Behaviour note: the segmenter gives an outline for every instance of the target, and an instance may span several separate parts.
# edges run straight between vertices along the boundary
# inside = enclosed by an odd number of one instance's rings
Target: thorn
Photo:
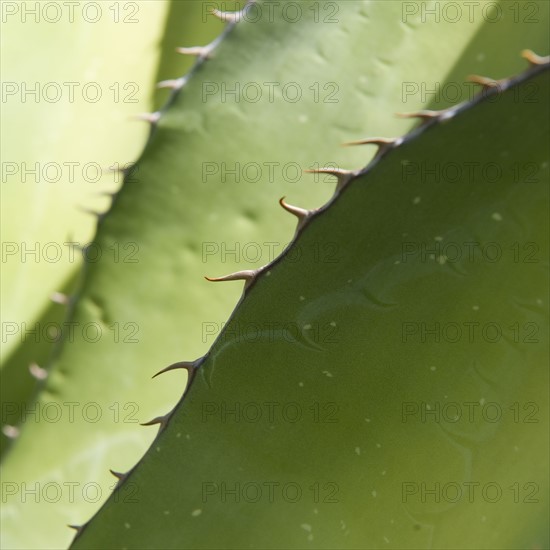
[[[66,294],[59,292],[55,292],[50,295],[50,300],[54,303],[62,305],[68,305],[70,300],[70,299]]]
[[[19,436],[20,432],[20,431],[17,427],[10,425],[5,424],[7,425],[2,426],[2,433],[7,437],[11,439],[15,439]]]
[[[28,366],[30,374],[36,379],[39,380],[44,380],[48,377],[48,373],[45,369],[41,368],[38,364],[33,362]]]
[[[214,45],[210,44],[206,46],[184,47],[180,47],[176,48],[176,52],[185,55],[192,55],[204,60],[210,58],[213,50],[213,46]]]
[[[297,217],[298,219],[297,231],[301,230],[304,225],[306,221],[311,215],[312,211],[307,210],[288,204],[284,201],[285,197],[282,197],[279,201],[279,203],[283,209]]]
[[[336,168],[320,168],[322,169],[305,170],[306,173],[323,174],[334,175],[337,179],[337,183],[336,192],[340,191],[350,180],[355,174],[353,171]]]
[[[525,59],[532,65],[536,66],[548,64],[550,63],[550,56],[543,57],[538,55],[531,50],[526,49],[521,52],[521,56]]]
[[[378,148],[373,160],[375,160],[379,158],[383,155],[389,150],[400,145],[403,141],[403,137],[395,138],[387,138],[376,137],[346,143],[343,145],[359,145],[372,144],[377,146]]]
[[[491,78],[485,77],[478,75],[470,75],[466,78],[472,82],[478,84],[482,86],[484,90],[495,88],[500,88],[502,81],[496,80]]]
[[[375,137],[371,138],[349,142],[343,144],[344,146],[348,146],[368,144],[372,144],[376,145],[380,148],[387,148],[388,146],[392,146],[400,143],[402,138],[389,138]]]
[[[171,80],[166,80],[162,81],[157,84],[157,88],[167,88],[175,90],[179,90],[180,89],[184,86],[186,82],[186,77],[182,77],[177,79]]]
[[[122,483],[124,482],[128,475],[128,473],[122,473],[109,469],[109,471],[113,476],[117,478],[116,488],[119,488]]]
[[[159,431],[162,431],[166,426],[171,415],[169,412],[169,414],[162,416],[156,417],[150,421],[149,421],[145,423],[141,423],[142,426],[151,426],[156,424],[160,424]]]
[[[243,18],[245,14],[246,7],[241,10],[236,12],[222,11],[215,8],[210,12],[224,22],[233,23],[239,22]]]
[[[202,358],[192,362],[179,362],[172,364],[153,375],[152,378],[154,378],[166,372],[179,369],[183,369],[187,370],[190,379],[194,374],[195,370],[197,369]]]
[[[436,118],[438,118],[443,111],[423,110],[409,113],[396,113],[396,116],[403,118],[419,118],[423,121],[427,121]]]
[[[311,213],[311,211],[302,208],[287,204],[284,199],[287,197],[282,197],[279,201],[279,203],[284,209],[297,217],[301,221],[308,217]]]
[[[408,113],[396,113],[396,116],[403,118],[416,118],[420,119],[420,123],[419,128],[427,124],[432,120],[436,119],[442,122],[454,117],[455,111],[451,108],[438,111],[428,110],[422,110],[414,112]]]
[[[161,116],[161,113],[157,111],[158,112],[148,113],[143,113],[136,115],[133,117],[134,119],[148,122],[154,125],[158,122]]]
[[[211,282],[219,282],[239,280],[244,280],[245,282],[244,289],[246,290],[255,279],[260,270],[245,270],[237,272],[221,277],[215,278],[205,277],[205,279]]]

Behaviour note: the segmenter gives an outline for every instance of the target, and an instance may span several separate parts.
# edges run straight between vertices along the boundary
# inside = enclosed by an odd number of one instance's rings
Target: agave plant
[[[74,328],[34,372],[41,380],[35,396],[25,361],[43,350],[27,343],[10,352],[3,405],[12,415],[5,430],[12,440],[3,460],[3,547],[36,548],[68,546],[75,548],[541,548],[548,545],[548,369],[548,74],[547,41],[548,5],[540,3],[470,3],[468,9],[454,2],[257,2],[239,5],[210,2],[175,2],[159,5],[167,14],[157,75],[163,89],[152,101],[147,144],[98,220],[79,280],[65,300],[64,321]],[[173,48],[197,58],[186,73]],[[156,436],[137,423],[160,425]]]

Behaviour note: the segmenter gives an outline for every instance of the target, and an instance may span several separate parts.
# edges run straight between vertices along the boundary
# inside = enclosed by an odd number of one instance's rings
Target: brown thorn
[[[155,374],[151,377],[154,378],[162,374],[173,370],[182,369],[187,370],[190,379],[193,374],[197,367],[198,369],[198,360],[193,362],[177,362],[166,367]]]
[[[389,150],[400,145],[403,141],[403,137],[395,138],[387,138],[375,137],[373,138],[369,138],[352,142],[345,143],[344,145],[366,145],[370,144],[375,145],[378,147],[377,151],[373,159],[378,159]],[[336,190],[339,191],[343,186],[339,185]]]
[[[550,56],[545,56],[545,57],[537,55],[536,53],[528,49],[526,49],[521,52],[521,56],[525,59],[532,65],[536,66],[548,64],[550,63]]]
[[[127,476],[127,474],[125,474],[109,469],[109,472],[120,481],[123,481]]]
[[[502,81],[496,80],[491,78],[478,75],[469,75],[466,79],[472,82],[481,86],[485,89],[500,88]]]
[[[403,118],[419,118],[425,121],[430,120],[434,118],[438,118],[443,111],[422,110],[418,111],[409,113],[396,113],[396,116]]]
[[[259,271],[260,270],[245,270],[237,272],[225,276],[214,278],[205,276],[205,279],[211,282],[221,282],[239,280],[244,280],[245,284],[244,288],[247,289],[249,286],[255,279]]]
[[[168,421],[170,415],[168,414],[169,415],[160,416],[153,419],[145,423],[141,423],[142,426],[151,426],[157,424],[161,425],[160,426],[160,430],[162,430],[166,425]]]
[[[300,230],[304,225],[306,221],[311,215],[313,211],[306,210],[302,208],[287,204],[284,200],[286,197],[282,197],[279,201],[279,203],[283,209],[292,214],[298,218],[297,230]]]
[[[322,168],[318,169],[308,169],[304,171],[305,173],[320,174],[325,174],[335,176],[339,182],[342,181],[345,183],[355,174],[353,171],[343,169],[335,168]]]
[[[210,59],[213,48],[212,44],[205,46],[183,47],[176,48],[176,52],[185,55],[190,55],[195,56],[201,59]]]
[[[279,203],[285,210],[294,215],[301,221],[305,220],[309,216],[311,215],[311,211],[298,207],[291,205],[285,202],[285,197],[282,197],[279,201]]]
[[[305,170],[306,173],[322,174],[326,174],[334,176],[337,178],[337,183],[336,192],[340,191],[351,179],[355,174],[353,171],[336,168],[320,168],[322,169],[309,170]]]
[[[391,138],[376,137],[370,138],[355,141],[347,142],[342,145],[346,146],[361,145],[368,144],[373,144],[378,146],[381,148],[387,147],[396,144],[399,140],[399,138]]]

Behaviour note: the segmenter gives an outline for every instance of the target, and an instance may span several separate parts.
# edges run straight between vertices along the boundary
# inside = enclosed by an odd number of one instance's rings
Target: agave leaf
[[[151,89],[159,52],[155,46],[162,31],[167,6],[162,2],[73,6],[66,4],[20,4],[4,3],[2,10],[2,200],[2,280],[1,295],[3,314],[1,359],[3,384],[3,426],[20,423],[22,409],[32,398],[38,386],[27,370],[30,362],[46,367],[56,338],[50,331],[62,328],[66,312],[58,306],[53,308],[49,297],[56,292],[74,290],[71,282],[82,268],[82,251],[65,243],[88,244],[94,235],[96,219],[85,210],[101,212],[109,203],[102,193],[117,190],[122,182],[122,174],[108,170],[134,160],[148,131],[129,117],[151,108]],[[2,435],[2,453],[8,440]],[[22,53],[16,56],[5,55],[9,51]]]
[[[195,373],[181,403],[162,420],[158,436],[140,463],[129,473],[97,515],[82,528],[72,547],[259,548],[434,548],[536,548],[548,545],[548,422],[546,418],[548,373],[548,277],[549,75],[547,59],[544,74],[501,84],[508,89],[452,111],[445,111],[425,129],[414,132],[343,189],[329,205],[306,223],[287,254],[255,276],[229,323]],[[458,177],[433,178],[415,169],[429,165],[462,167]],[[536,177],[514,176],[519,162],[536,166]],[[319,261],[319,248],[329,242],[335,243],[336,257]],[[464,168],[477,165],[478,175]]]
[[[303,2],[304,17],[292,24],[278,16],[275,21],[241,21],[166,107],[132,177],[127,179],[113,206],[99,226],[95,242],[104,250],[120,245],[119,261],[106,257],[88,267],[71,319],[82,327],[91,322],[107,336],[92,344],[79,333],[56,359],[39,406],[77,402],[80,408],[94,402],[103,416],[95,423],[78,416],[73,422],[25,424],[18,447],[6,463],[5,478],[15,483],[75,482],[81,490],[86,483],[97,483],[101,490],[99,502],[105,499],[113,482],[106,469],[126,470],[134,464],[153,436],[137,429],[133,421],[144,421],[162,414],[179,396],[183,387],[167,379],[149,382],[150,374],[181,357],[194,358],[206,353],[240,295],[239,285],[209,287],[203,276],[262,266],[278,254],[292,237],[294,222],[272,206],[281,195],[310,208],[319,206],[332,195],[334,180],[330,177],[301,176],[295,168],[315,168],[329,163],[346,168],[359,168],[372,153],[350,148],[336,148],[338,143],[371,135],[399,135],[413,122],[391,117],[391,112],[404,111],[403,82],[444,80],[465,55],[472,61],[482,53],[480,38],[485,21],[429,24],[404,20],[398,3],[374,2],[348,2],[339,4],[338,23],[315,21],[315,11],[334,3]],[[64,495],[59,502],[22,503],[20,494],[8,495],[5,516],[11,519],[11,530],[3,537],[12,545],[35,547],[44,544],[44,532],[54,547],[69,539],[61,524],[86,518],[98,506],[79,491],[71,503]],[[511,54],[544,41],[544,26],[531,26],[527,45],[521,24],[495,39]],[[262,88],[263,102],[237,101],[230,94],[222,101],[221,92],[205,97],[205,91],[250,84],[249,92]],[[231,174],[220,175],[223,162],[230,170],[238,162],[241,167],[251,163],[261,166],[261,176],[256,182],[253,171],[236,183]],[[305,96],[295,104],[282,96],[282,86],[294,81]],[[32,454],[45,441],[63,436],[64,448],[48,448],[37,463]],[[21,526],[39,516],[41,528],[29,534]],[[169,19],[167,34],[171,41],[182,21]],[[265,82],[281,83],[271,104]],[[494,53],[475,65],[481,71],[494,63]],[[337,84],[337,103],[324,103],[334,91]],[[511,58],[509,71],[515,70],[516,60]],[[279,167],[272,178],[269,166]],[[204,171],[219,168],[215,175]],[[366,53],[349,56],[350,51]],[[468,49],[472,40],[477,49]]]

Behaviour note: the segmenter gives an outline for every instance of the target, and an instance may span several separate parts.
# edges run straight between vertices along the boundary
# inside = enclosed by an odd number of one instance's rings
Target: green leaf
[[[71,538],[62,524],[82,522],[107,497],[113,482],[106,469],[127,470],[140,458],[153,435],[134,426],[166,411],[179,398],[182,388],[167,377],[151,383],[149,377],[159,368],[183,357],[194,359],[208,350],[239,298],[239,287],[208,286],[203,277],[264,265],[281,252],[291,238],[294,223],[274,205],[282,195],[305,207],[318,207],[333,194],[333,177],[302,175],[297,169],[333,165],[352,169],[364,165],[368,153],[363,150],[336,147],[342,142],[370,135],[400,135],[412,122],[391,117],[391,113],[420,108],[430,97],[404,96],[404,82],[431,83],[463,78],[465,72],[454,70],[463,64],[479,73],[501,62],[506,74],[518,69],[517,51],[524,47],[544,49],[546,32],[543,25],[510,24],[511,12],[499,24],[489,24],[479,17],[474,21],[427,23],[418,18],[405,18],[398,2],[356,2],[338,3],[337,23],[325,21],[335,3],[302,2],[304,16],[295,23],[287,22],[278,11],[274,21],[241,21],[205,64],[198,66],[181,92],[171,98],[136,168],[100,225],[94,244],[109,253],[88,266],[70,318],[80,329],[55,360],[38,408],[59,406],[65,412],[59,422],[24,423],[18,445],[5,464],[4,478],[21,490],[22,484],[77,483],[75,497],[69,501],[66,491],[58,502],[22,502],[21,491],[7,496],[4,514],[12,520],[3,541],[18,547],[60,546]],[[195,15],[184,21],[174,16],[184,3],[173,3],[165,39],[165,60],[176,58],[171,50],[182,27],[200,29],[220,22],[203,21],[203,4],[189,3]],[[232,90],[238,85],[251,93],[260,88],[263,97],[257,103],[229,94],[221,97],[222,86]],[[295,104],[283,92],[283,86],[294,82],[304,96]],[[100,328],[102,337],[95,343],[82,329],[88,325]],[[85,484],[100,487],[98,503],[84,493]],[[164,60],[159,70],[162,79],[178,77],[182,72],[168,70]],[[220,174],[224,162],[229,170],[241,165],[239,183],[230,173]],[[181,33],[179,46],[192,46],[202,43]],[[74,421],[70,423],[65,402],[78,404]],[[279,82],[272,103],[266,83]],[[51,439],[65,442],[62,447],[48,445]],[[23,528],[31,521],[36,527],[33,533]],[[256,165],[262,170],[256,181]]]
[[[385,545],[396,548],[496,548],[545,547],[547,539],[548,421],[541,413],[547,408],[548,260],[549,72],[540,70],[531,80],[501,84],[504,93],[487,93],[486,100],[441,113],[431,125],[384,150],[381,160],[349,183],[330,205],[312,217],[283,258],[258,273],[224,331],[196,372],[182,402],[162,420],[161,432],[147,453],[75,541],[72,547],[255,548],[379,548]],[[421,173],[421,166],[459,167],[458,176],[439,178]],[[334,243],[334,257],[318,255],[328,243]]]
[[[67,244],[72,242],[84,247],[94,235],[96,220],[82,209],[103,211],[109,202],[100,194],[119,189],[122,179],[121,173],[109,172],[108,167],[123,166],[134,159],[147,132],[129,117],[151,108],[150,90],[159,55],[155,45],[161,33],[166,10],[166,3],[118,3],[77,6],[60,3],[41,4],[5,2],[2,9],[2,100],[4,108],[2,114],[2,290],[3,324],[2,329],[3,425],[17,425],[22,417],[21,410],[31,401],[38,384],[28,371],[31,362],[47,367],[52,348],[64,326],[65,311],[58,306],[52,308],[50,298],[53,293],[72,289],[70,282],[82,269],[82,252]],[[3,55],[9,50],[22,52],[16,56]],[[2,434],[2,453],[9,442]],[[3,414],[14,409],[16,414]]]

